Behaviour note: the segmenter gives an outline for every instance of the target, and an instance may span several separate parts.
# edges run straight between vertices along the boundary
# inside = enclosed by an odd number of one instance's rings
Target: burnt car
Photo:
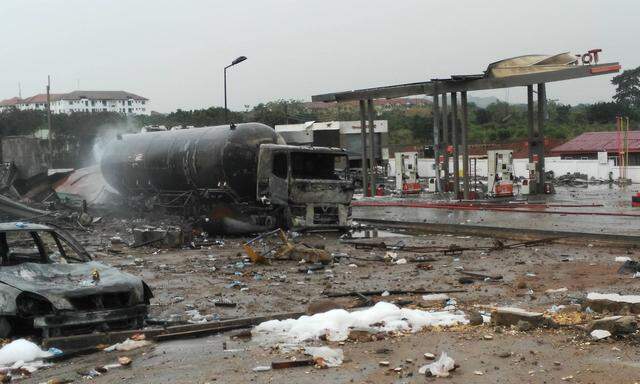
[[[93,260],[81,244],[65,231],[48,225],[14,222],[0,223],[0,339],[12,334],[40,332],[43,337],[47,337],[112,330],[137,328],[143,326],[152,292],[142,279]]]

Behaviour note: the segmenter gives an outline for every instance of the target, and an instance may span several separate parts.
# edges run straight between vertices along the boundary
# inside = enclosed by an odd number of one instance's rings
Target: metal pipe
[[[453,156],[454,188],[454,192],[456,200],[459,195],[459,153],[458,142],[459,138],[458,131],[459,127],[457,119],[457,93],[453,92],[451,95],[452,121],[451,128],[452,134]]]
[[[442,93],[442,120],[443,132],[442,136],[443,158],[444,156],[443,165],[443,173],[444,185],[442,191],[449,192],[449,158],[448,153],[449,139],[448,118],[447,95],[446,93]]]
[[[546,95],[546,88],[545,83],[538,83],[538,117],[537,142],[538,162],[539,181],[540,180],[538,192],[543,194],[545,182],[545,169],[544,146],[544,121],[545,117]]]
[[[364,100],[359,100],[361,130],[362,151],[361,152],[362,188],[363,186],[363,196],[367,196],[368,182],[367,158],[366,127],[366,109]]]
[[[534,106],[533,85],[527,85],[527,113],[528,135],[528,150],[529,163],[533,162],[534,153],[534,149],[536,145],[534,138]],[[529,180],[529,184],[530,194],[534,194],[537,193],[537,180]]]
[[[47,81],[46,94],[47,100],[46,105],[47,121],[48,141],[49,159],[48,164],[50,168],[53,168],[53,152],[52,137],[51,114],[50,86],[50,77],[49,75]]]
[[[442,191],[442,187],[440,173],[439,156],[441,152],[440,145],[440,119],[439,96],[437,93],[433,95],[433,108],[432,112],[433,120],[434,150],[434,162],[436,182],[436,188],[438,192]]]
[[[375,149],[374,145],[375,135],[374,123],[375,111],[372,99],[368,99],[367,104],[369,123],[370,145],[369,152],[370,150],[370,186],[371,184],[370,192],[370,196],[375,196],[375,184],[376,180],[375,173]]]
[[[462,167],[463,175],[463,198],[468,201],[469,197],[469,165],[468,142],[468,113],[467,92],[463,91],[461,94],[461,106],[462,110],[461,133],[461,140],[463,155],[462,154],[463,160]]]
[[[227,65],[224,69],[224,110],[225,124],[229,124],[228,116],[227,101],[227,74],[226,76],[228,66]]]

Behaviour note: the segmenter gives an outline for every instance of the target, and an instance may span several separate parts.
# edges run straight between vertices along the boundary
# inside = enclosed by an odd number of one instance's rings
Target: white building
[[[115,112],[130,115],[150,115],[149,103],[149,99],[124,91],[73,91],[73,92],[62,94],[51,94],[51,113],[95,112]],[[16,97],[0,101],[0,111],[14,107],[23,110],[46,110],[46,94],[39,94],[34,96],[22,99]]]
[[[344,121],[312,122],[297,124],[276,125],[275,129],[285,140],[287,144],[320,146],[345,148],[349,155],[349,159],[352,167],[356,167],[360,166],[362,146],[361,133],[361,121]],[[378,163],[388,159],[389,152],[388,147],[388,120],[374,120],[374,155]],[[367,136],[367,146],[370,142]]]

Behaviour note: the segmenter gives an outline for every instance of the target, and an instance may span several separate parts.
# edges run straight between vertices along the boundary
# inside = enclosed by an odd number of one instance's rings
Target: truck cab
[[[287,226],[294,229],[329,228],[343,228],[350,225],[350,204],[354,190],[353,181],[349,179],[347,152],[336,148],[290,146],[292,145],[264,144],[260,146],[257,177],[257,199],[267,205],[274,205],[281,209],[283,218]]]

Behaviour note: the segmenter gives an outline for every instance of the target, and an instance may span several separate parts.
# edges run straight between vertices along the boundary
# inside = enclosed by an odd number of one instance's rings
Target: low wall
[[[590,160],[563,160],[558,157],[545,157],[545,167],[547,171],[553,171],[556,177],[564,174],[577,172],[585,174],[590,178],[602,179],[607,180],[611,171],[613,179],[619,178],[619,168],[610,160],[606,163],[601,163],[598,159]],[[435,177],[434,163],[434,159],[418,158],[418,176],[424,178]],[[486,177],[488,172],[487,165],[487,159],[470,159],[470,165],[469,174],[474,176],[474,164],[478,176]],[[529,159],[514,159],[514,172],[516,177],[525,177],[529,175],[526,167]],[[640,166],[629,166],[627,169],[627,177],[631,179],[633,183],[640,183]],[[395,175],[395,162],[389,161],[389,176]],[[449,169],[453,173],[453,160],[450,160]],[[462,170],[462,164],[461,162],[458,169]]]

